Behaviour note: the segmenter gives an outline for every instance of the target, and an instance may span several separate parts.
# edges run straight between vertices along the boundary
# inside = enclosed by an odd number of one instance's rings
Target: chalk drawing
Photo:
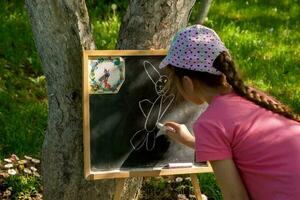
[[[155,86],[155,90],[158,96],[156,98],[153,102],[148,99],[144,99],[139,102],[139,107],[142,113],[145,118],[144,128],[135,132],[130,141],[131,144],[134,150],[138,150],[146,144],[146,151],[151,151],[155,147],[156,133],[157,135],[156,123],[159,122],[170,106],[174,100],[175,96],[174,94],[167,94],[168,90],[166,86],[168,79],[166,75],[161,75],[157,69],[148,61],[144,61],[143,65],[146,72],[148,76]],[[146,106],[151,107],[147,112]]]

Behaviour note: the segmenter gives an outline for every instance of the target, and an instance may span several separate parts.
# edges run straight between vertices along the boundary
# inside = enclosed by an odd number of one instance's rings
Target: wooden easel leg
[[[114,200],[121,200],[121,196],[124,186],[124,184],[126,179],[124,178],[120,178],[122,179],[116,179],[117,182],[115,191]]]
[[[200,186],[200,184],[197,177],[197,174],[190,174],[192,184],[194,188],[195,194],[197,200],[203,200],[202,197]]]

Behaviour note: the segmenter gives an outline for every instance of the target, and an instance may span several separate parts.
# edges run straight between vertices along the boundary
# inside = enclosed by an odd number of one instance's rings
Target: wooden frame
[[[83,108],[83,134],[84,156],[84,177],[88,180],[108,179],[115,178],[124,178],[140,176],[158,176],[171,175],[188,174],[205,173],[212,172],[210,165],[206,166],[195,166],[187,168],[172,168],[174,169],[166,168],[155,168],[139,170],[127,170],[129,171],[121,170],[116,170],[99,172],[95,172],[91,171],[90,145],[90,129],[89,106],[89,98],[88,75],[88,59],[93,57],[104,56],[156,56],[163,56],[167,54],[166,48],[161,50],[83,50],[83,69],[83,78],[82,76],[83,84],[83,96],[82,100]]]

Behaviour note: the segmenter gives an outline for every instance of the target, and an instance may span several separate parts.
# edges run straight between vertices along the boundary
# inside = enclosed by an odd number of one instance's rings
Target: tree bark
[[[36,47],[41,59],[43,69],[47,83],[48,105],[48,122],[42,152],[42,172],[45,200],[92,200],[99,199],[108,200],[113,198],[115,185],[115,180],[85,181],[83,174],[82,113],[82,49],[95,49],[95,45],[92,37],[87,9],[84,0],[24,0],[30,17]],[[192,0],[133,0],[130,4],[121,26],[117,49],[134,49],[165,48],[176,31],[186,25],[188,13],[192,6]],[[141,185],[141,178],[131,178],[126,181],[122,199],[135,199]]]
[[[131,0],[123,19],[119,32],[118,41],[115,48],[118,49],[157,49],[168,48],[173,37],[176,32],[187,25],[190,12],[196,0]],[[122,197],[129,200],[137,198],[139,190],[134,196],[129,193],[123,193]],[[139,189],[142,185],[142,178],[136,178],[134,182],[138,185]],[[126,183],[127,187],[130,188],[130,184]]]
[[[168,48],[173,37],[173,36],[178,30],[187,26],[189,14],[196,0],[131,0],[130,4],[124,17],[120,29],[119,34],[119,38],[118,42],[116,46],[117,49],[148,49],[152,48],[155,49]]]

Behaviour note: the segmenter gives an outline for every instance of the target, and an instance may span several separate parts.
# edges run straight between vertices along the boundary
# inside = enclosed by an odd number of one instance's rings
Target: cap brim
[[[165,67],[169,64],[166,57],[161,61],[161,63],[159,65],[160,70],[161,69]]]

